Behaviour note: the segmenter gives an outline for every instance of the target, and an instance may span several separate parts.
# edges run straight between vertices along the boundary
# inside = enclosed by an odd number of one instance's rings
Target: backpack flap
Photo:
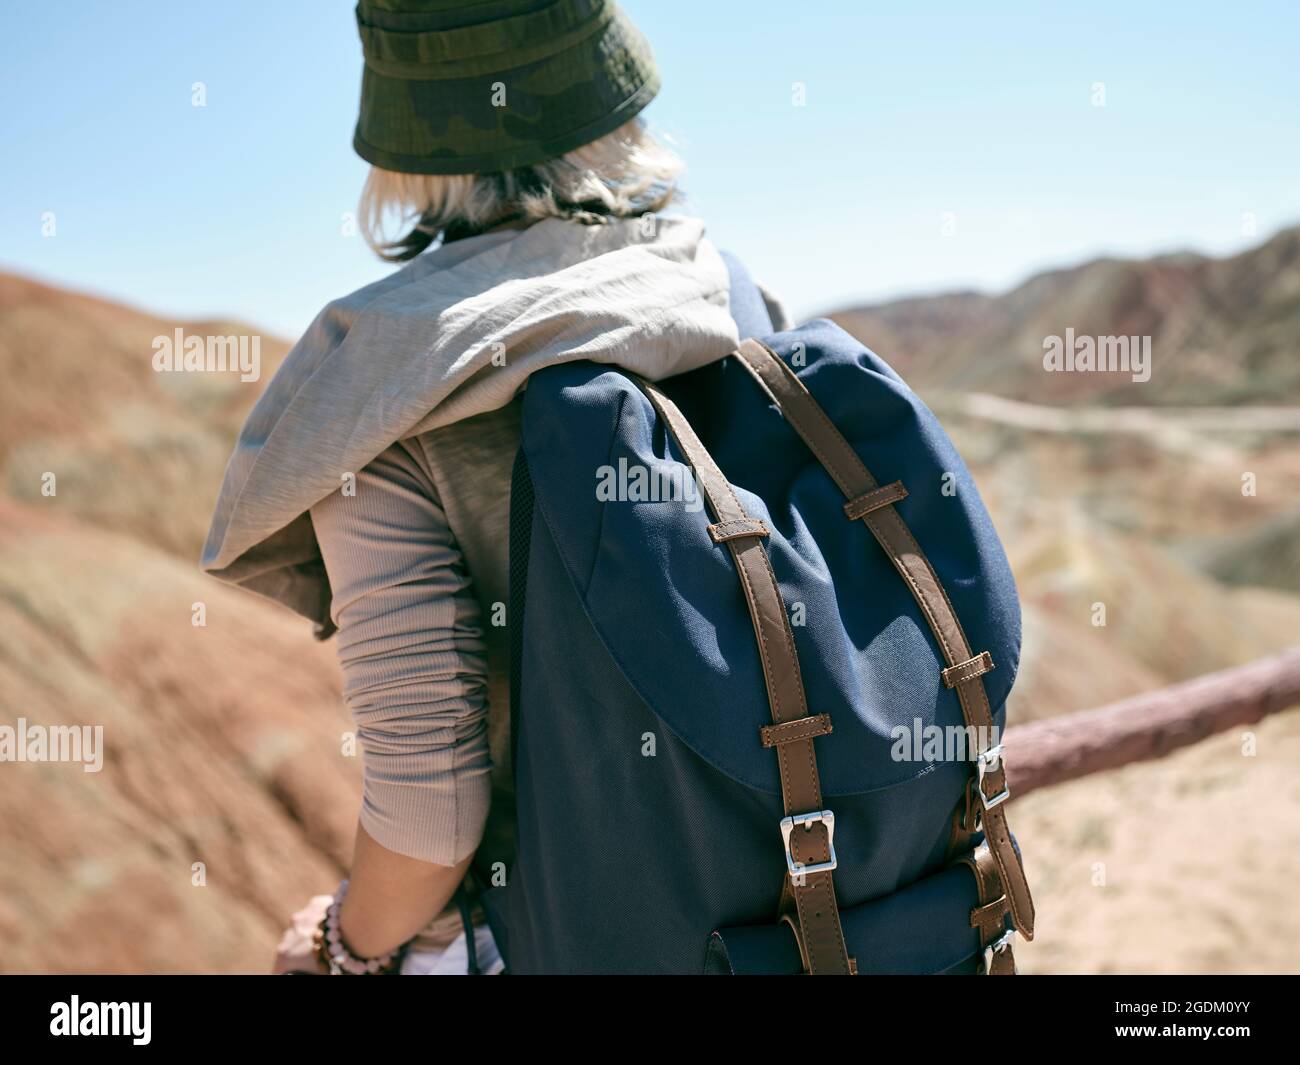
[[[532,377],[524,400],[523,441],[540,512],[593,625],[625,678],[677,737],[715,768],[748,787],[774,795],[780,792],[777,757],[759,743],[759,729],[772,723],[754,631],[729,550],[709,536],[710,517],[683,457],[637,385],[617,369],[577,361],[545,369]],[[684,411],[749,514],[767,524],[770,562],[788,611],[811,714],[829,713],[834,732],[818,741],[818,764],[825,796],[859,795],[910,783],[937,771],[967,771],[942,750],[919,748],[929,726],[963,726],[959,699],[940,679],[945,664],[915,599],[862,523],[846,519],[843,497],[824,469],[734,358],[660,383]],[[996,667],[986,686],[999,725],[1019,658],[1019,608],[1009,567],[969,474],[932,414],[883,362],[833,324],[820,321],[768,339],[777,352],[801,354],[799,375],[882,483],[902,479],[910,494],[897,507],[934,565],[976,649],[989,652]]]

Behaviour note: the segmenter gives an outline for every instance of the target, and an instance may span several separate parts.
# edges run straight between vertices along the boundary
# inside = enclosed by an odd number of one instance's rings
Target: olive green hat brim
[[[537,164],[594,141],[634,118],[657,95],[660,83],[648,42],[615,5],[598,0],[561,0],[542,10],[479,26],[441,31],[393,31],[367,24],[358,8],[366,60],[354,148],[363,159],[383,169],[412,174],[486,173]]]

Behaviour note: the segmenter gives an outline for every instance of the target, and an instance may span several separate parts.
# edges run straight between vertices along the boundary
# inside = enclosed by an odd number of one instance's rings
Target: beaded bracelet
[[[388,975],[396,973],[409,945],[409,941],[383,955],[367,959],[358,957],[351,952],[344,942],[341,934],[339,917],[342,901],[347,891],[348,883],[346,879],[341,882],[332,902],[321,921],[317,931],[317,954],[331,975]]]

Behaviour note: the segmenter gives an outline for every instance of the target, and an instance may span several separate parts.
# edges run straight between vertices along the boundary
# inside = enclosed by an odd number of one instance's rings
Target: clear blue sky
[[[1300,5],[1292,3],[897,3],[754,0],[626,0],[624,6],[653,41],[666,87],[645,115],[674,139],[689,163],[687,190],[718,244],[735,251],[803,316],[857,301],[953,287],[1005,288],[1038,269],[1108,252],[1137,255],[1186,247],[1220,254],[1245,247],[1300,218]],[[48,0],[19,8],[10,0],[0,50],[4,189],[0,199],[0,267],[109,295],[175,317],[233,316],[295,336],[325,302],[383,274],[359,238],[341,236],[341,215],[353,209],[366,167],[350,150],[361,62],[350,0],[211,0],[203,3]],[[191,84],[207,86],[207,107],[191,107]],[[57,236],[41,236],[43,213],[54,212]],[[806,85],[806,106],[792,106],[793,82]],[[1091,105],[1097,82],[1105,83],[1106,107]],[[1247,212],[1256,218],[1258,237],[1243,231]]]

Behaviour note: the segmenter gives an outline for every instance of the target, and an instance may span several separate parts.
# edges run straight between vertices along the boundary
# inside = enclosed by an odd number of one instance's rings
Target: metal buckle
[[[982,970],[981,975],[990,975],[994,955],[1003,950],[1010,950],[1015,934],[1015,929],[1006,931],[996,940],[983,949],[982,964]]]
[[[780,823],[789,875],[797,881],[810,874],[832,871],[837,868],[838,863],[833,843],[834,829],[834,813],[828,810],[784,817]],[[825,824],[827,831],[827,840],[830,857],[828,861],[806,865],[798,863],[793,856],[791,846],[791,836],[795,826],[801,826],[807,831],[817,821]]]
[[[991,797],[986,795],[984,789],[984,780],[987,773],[997,770],[1002,765],[1003,745],[1000,743],[980,753],[977,758],[977,779],[976,788],[983,810],[988,811],[1006,801],[1010,796],[1009,786],[1004,773],[1004,786],[1002,791]]]

